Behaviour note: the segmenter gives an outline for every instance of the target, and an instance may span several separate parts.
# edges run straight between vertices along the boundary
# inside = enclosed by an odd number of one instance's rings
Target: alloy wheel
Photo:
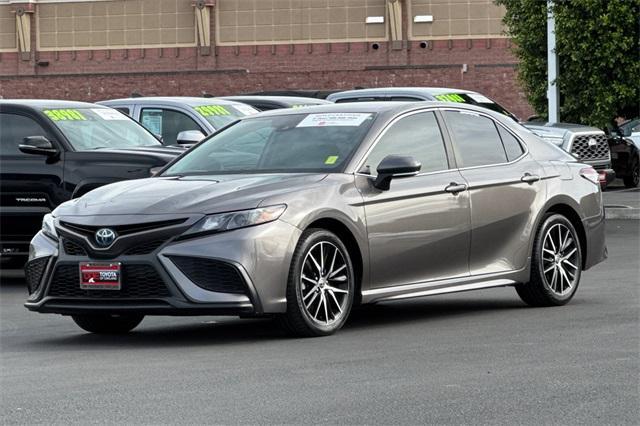
[[[306,254],[302,266],[302,270],[300,275],[301,297],[305,312],[312,321],[324,325],[330,325],[341,319],[347,309],[349,298],[349,269],[344,255],[338,247],[329,241],[320,241],[311,247]]]
[[[543,276],[550,290],[557,295],[563,296],[571,292],[576,284],[579,276],[579,266],[580,262],[577,241],[569,228],[562,223],[557,223],[550,227],[545,236],[542,249],[542,258]]]

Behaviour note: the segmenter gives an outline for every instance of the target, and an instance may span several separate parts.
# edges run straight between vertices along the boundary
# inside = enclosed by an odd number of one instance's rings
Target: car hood
[[[318,182],[325,178],[327,174],[245,174],[240,175],[191,176],[187,177],[159,177],[119,182],[101,187],[90,192],[78,199],[61,204],[54,212],[55,216],[84,216],[138,214],[205,214],[228,211],[250,209],[259,206],[261,201],[271,196],[298,190]]]

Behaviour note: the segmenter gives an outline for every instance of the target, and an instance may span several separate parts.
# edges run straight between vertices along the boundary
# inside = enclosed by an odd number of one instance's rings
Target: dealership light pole
[[[560,120],[559,113],[559,91],[556,82],[558,75],[558,66],[556,50],[555,23],[555,18],[553,12],[553,0],[547,0],[547,46],[548,68],[548,87],[547,91],[548,105],[548,121],[552,123],[556,123]]]

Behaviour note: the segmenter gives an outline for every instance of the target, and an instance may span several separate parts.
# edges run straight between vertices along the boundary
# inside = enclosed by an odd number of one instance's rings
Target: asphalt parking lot
[[[575,299],[562,308],[526,308],[513,289],[503,288],[384,304],[358,309],[340,333],[329,338],[289,339],[270,321],[206,317],[181,318],[149,317],[132,334],[122,337],[104,337],[84,333],[65,317],[30,313],[21,306],[27,294],[20,280],[3,280],[0,289],[0,347],[2,360],[0,418],[2,423],[155,423],[230,423],[449,424],[637,424],[640,418],[639,297],[640,220],[608,221],[609,260],[585,273]]]

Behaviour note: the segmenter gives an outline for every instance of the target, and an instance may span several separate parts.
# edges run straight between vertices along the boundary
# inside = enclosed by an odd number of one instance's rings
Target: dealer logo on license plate
[[[86,290],[120,290],[121,286],[121,265],[119,262],[115,263],[90,263],[84,262],[79,264],[80,282],[80,288]]]

